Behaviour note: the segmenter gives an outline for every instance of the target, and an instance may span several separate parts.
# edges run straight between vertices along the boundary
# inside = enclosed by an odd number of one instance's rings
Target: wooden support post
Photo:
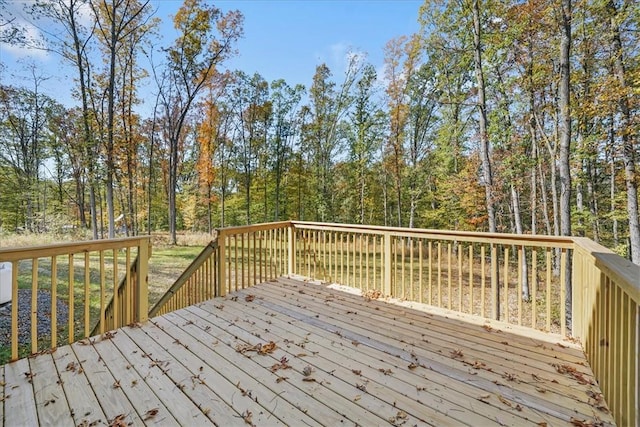
[[[385,296],[391,296],[392,284],[392,262],[391,257],[392,253],[391,234],[386,232],[384,235],[384,273],[383,292]]]
[[[499,308],[498,271],[498,262],[497,247],[495,244],[491,244],[491,288],[492,310],[492,318],[499,321]]]
[[[136,321],[141,322],[148,320],[148,262],[150,254],[150,241],[146,238],[141,240],[138,246],[138,264],[136,270],[137,274],[136,287],[136,296],[135,294],[136,306],[135,311],[136,317]]]
[[[295,239],[296,235],[294,225],[291,223],[287,229],[288,235],[288,275],[291,276],[295,274],[295,268],[296,256],[295,258],[296,250]]]
[[[226,274],[226,237],[219,229],[218,234],[218,263],[217,280],[218,288],[216,294],[218,296],[226,296],[227,291],[226,286],[227,281]]]

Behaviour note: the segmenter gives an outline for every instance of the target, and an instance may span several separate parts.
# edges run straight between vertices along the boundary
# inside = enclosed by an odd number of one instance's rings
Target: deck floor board
[[[134,325],[46,353],[0,366],[0,421],[7,426],[47,424],[66,425],[99,424],[164,425],[235,425],[239,426],[318,425],[454,425],[569,426],[573,422],[614,424],[611,415],[597,408],[592,397],[600,393],[583,353],[573,344],[556,337],[441,311],[426,311],[361,296],[294,278],[282,278],[163,315],[140,325]],[[556,372],[559,365],[577,373],[573,376]]]

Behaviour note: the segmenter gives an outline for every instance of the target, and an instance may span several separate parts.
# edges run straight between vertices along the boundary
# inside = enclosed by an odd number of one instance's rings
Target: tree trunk
[[[630,248],[630,258],[633,263],[640,265],[640,217],[638,203],[638,187],[635,163],[635,137],[638,131],[633,128],[630,105],[627,95],[627,85],[624,58],[619,26],[618,14],[615,3],[611,0],[607,4],[607,9],[609,13],[612,47],[614,58],[614,72],[618,85],[621,90],[618,99],[619,108],[621,113],[621,132],[622,148],[621,153],[625,174],[625,184],[627,196],[627,212],[629,220]]]
[[[571,185],[570,162],[571,128],[570,89],[570,69],[571,37],[572,0],[561,0],[561,21],[559,98],[560,124],[559,168],[560,180],[560,215],[561,235],[566,236],[571,236],[571,210],[570,206],[571,196]],[[565,269],[566,287],[566,307],[567,318],[570,323],[572,303],[571,257],[567,257]]]
[[[486,106],[485,87],[484,75],[482,67],[482,53],[481,34],[480,11],[479,0],[474,0],[473,5],[473,21],[474,29],[473,33],[474,43],[474,64],[478,97],[477,105],[479,110],[480,144],[480,152],[483,176],[483,184],[485,188],[485,198],[489,227],[489,232],[496,233],[496,225],[495,208],[493,190],[493,176],[491,167]]]

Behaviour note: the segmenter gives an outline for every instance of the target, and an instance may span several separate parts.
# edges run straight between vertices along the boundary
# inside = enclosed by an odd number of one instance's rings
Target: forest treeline
[[[630,0],[426,1],[416,13],[421,31],[391,40],[384,47],[384,68],[368,64],[365,52],[349,53],[344,71],[319,64],[308,86],[225,69],[225,62],[233,55],[244,24],[241,11],[224,12],[203,0],[186,0],[174,17],[177,39],[161,47],[152,3],[139,0],[37,0],[27,12],[50,25],[45,41],[32,40],[4,9],[0,29],[3,41],[21,45],[42,44],[74,70],[75,107],[66,107],[40,90],[45,77],[34,68],[21,86],[0,85],[0,228],[6,231],[21,229],[36,231],[71,225],[92,230],[95,238],[114,235],[118,229],[133,235],[167,229],[175,239],[176,230],[210,231],[216,227],[290,219],[446,229],[587,236],[640,263],[640,227],[638,221],[638,178],[640,83],[639,3]],[[141,86],[152,86],[151,113],[141,114]]]

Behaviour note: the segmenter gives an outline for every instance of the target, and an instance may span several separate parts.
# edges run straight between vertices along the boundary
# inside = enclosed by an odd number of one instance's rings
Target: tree
[[[195,100],[203,87],[214,76],[217,66],[233,53],[233,44],[242,34],[243,17],[239,11],[232,11],[224,14],[218,9],[200,0],[186,0],[174,17],[174,25],[179,35],[172,46],[167,50],[168,62],[165,72],[159,83],[160,101],[164,117],[162,122],[169,142],[168,158],[169,230],[171,243],[176,245],[176,198],[180,144],[184,136],[184,130],[188,114],[191,110]]]
[[[109,238],[115,237],[114,189],[114,180],[116,173],[116,159],[115,120],[117,72],[126,78],[128,74],[126,68],[117,68],[119,55],[125,48],[128,53],[135,52],[136,44],[140,42],[140,33],[144,33],[150,28],[146,26],[149,9],[149,0],[142,3],[137,0],[95,0],[90,3],[96,17],[98,37],[108,58],[108,68],[106,79],[107,116],[105,125],[107,135],[104,144],[106,160],[106,198],[109,223],[108,228]],[[133,55],[127,54],[125,56],[128,60],[125,64],[133,69]],[[126,42],[130,42],[131,46],[125,46]],[[131,81],[131,88],[136,82]],[[130,103],[134,102],[131,96]]]

